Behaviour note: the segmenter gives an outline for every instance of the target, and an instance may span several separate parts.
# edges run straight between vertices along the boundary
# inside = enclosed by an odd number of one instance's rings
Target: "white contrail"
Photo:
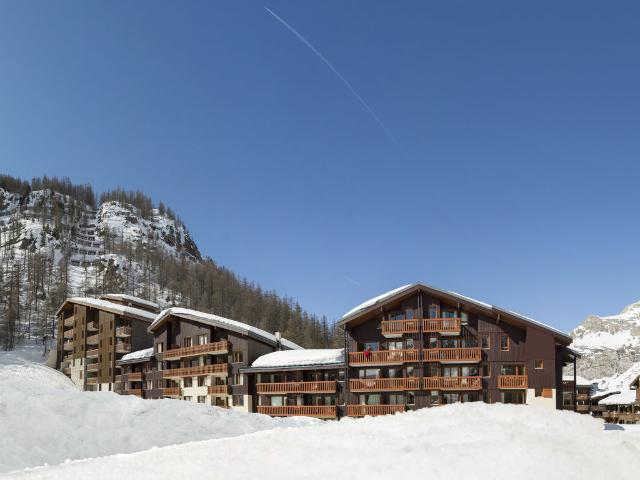
[[[333,65],[308,41],[296,30],[283,19],[267,7],[264,6],[265,10],[283,25],[292,33],[323,61],[327,66],[346,86],[351,92],[365,108],[393,142],[398,146],[400,146],[397,140],[388,128],[374,111],[367,103],[357,92],[353,87]]]

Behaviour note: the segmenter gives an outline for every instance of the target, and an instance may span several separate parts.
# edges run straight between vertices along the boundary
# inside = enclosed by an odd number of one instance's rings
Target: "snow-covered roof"
[[[125,355],[118,362],[125,362],[142,361],[150,359],[154,355],[154,351],[153,347],[149,348],[132,352]]]
[[[137,297],[125,294],[117,294],[112,293],[106,294],[100,296],[101,299],[105,299],[109,300],[109,299],[125,301],[142,305],[155,309],[159,309],[160,308],[159,304]]]
[[[447,295],[455,297],[463,301],[469,302],[480,308],[491,311],[494,315],[503,313],[519,319],[533,324],[537,326],[550,331],[557,335],[561,336],[570,343],[572,339],[568,334],[536,320],[513,311],[503,309],[499,307],[452,291],[448,291],[419,282],[397,288],[368,300],[350,310],[342,316],[343,323],[349,318],[391,298],[414,289],[420,287]]]
[[[268,332],[253,326],[234,320],[203,312],[179,307],[172,307],[164,310],[156,317],[152,324],[148,327],[148,331],[152,332],[157,327],[168,317],[172,315],[189,319],[199,322],[222,328],[263,340],[273,345],[277,344],[276,336]],[[302,347],[284,338],[280,338],[282,346],[291,349],[302,349]]]
[[[122,315],[130,316],[139,319],[152,322],[156,319],[156,314],[148,311],[111,302],[107,300],[88,297],[71,297],[66,300],[56,313],[57,315],[67,303],[74,303]]]
[[[259,368],[267,368],[305,366],[336,365],[344,364],[344,349],[301,349],[299,350],[293,350],[279,351],[266,354],[258,358],[252,363],[252,367]]]
[[[636,399],[636,390],[621,390],[620,393],[615,394],[607,397],[603,399],[598,402],[599,405],[627,405],[635,403]]]
[[[590,386],[595,384],[596,382],[592,381],[580,376],[576,376],[576,385]],[[574,379],[573,375],[564,375],[562,379],[567,382],[572,382],[575,380]]]

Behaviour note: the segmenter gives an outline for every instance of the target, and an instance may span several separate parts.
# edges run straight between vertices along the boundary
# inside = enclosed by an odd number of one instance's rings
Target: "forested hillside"
[[[325,317],[320,318],[303,310],[294,300],[276,294],[239,277],[207,256],[203,257],[179,217],[161,202],[156,205],[142,192],[128,192],[119,188],[96,195],[90,185],[75,185],[67,178],[36,178],[28,182],[6,175],[0,175],[0,345],[6,350],[27,339],[40,339],[55,333],[55,311],[66,297],[74,295],[96,296],[103,293],[126,293],[155,301],[164,306],[176,305],[200,310],[239,320],[272,332],[279,331],[286,337],[306,347],[325,347],[333,345],[337,333]]]

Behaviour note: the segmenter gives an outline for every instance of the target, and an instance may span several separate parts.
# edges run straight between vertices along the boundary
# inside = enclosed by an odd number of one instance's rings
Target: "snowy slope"
[[[46,464],[57,464],[69,459],[77,459],[146,450],[156,446],[170,445],[197,440],[236,436],[274,428],[303,426],[318,424],[318,420],[304,418],[276,419],[263,415],[243,413],[177,400],[145,400],[132,396],[122,396],[109,392],[83,392],[76,390],[67,377],[53,369],[28,361],[29,357],[42,357],[38,350],[25,353],[24,349],[17,352],[0,352],[0,459],[0,472]]]
[[[640,467],[640,436],[615,432],[605,432],[601,421],[569,412],[535,409],[510,405],[459,404],[384,417],[345,420],[304,428],[265,431],[233,438],[206,441],[136,453],[75,462],[11,474],[7,478],[44,479],[97,479],[130,478],[156,480],[182,478],[258,479],[264,480],[349,478],[378,479],[418,478],[443,479],[481,478],[502,479],[589,479],[594,478],[622,480],[636,478]]]
[[[571,347],[581,353],[582,357],[578,363],[578,374],[590,379],[606,378],[623,373],[634,364],[640,362],[640,301],[626,307],[618,315],[606,316],[591,315],[570,334],[574,339]]]

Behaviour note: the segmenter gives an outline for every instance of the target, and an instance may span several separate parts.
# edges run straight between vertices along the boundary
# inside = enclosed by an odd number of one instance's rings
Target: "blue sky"
[[[47,173],[90,183],[100,190],[119,185],[129,189],[141,189],[172,207],[185,221],[202,252],[262,286],[296,298],[310,311],[335,319],[357,303],[389,289],[419,280],[519,311],[568,331],[589,313],[610,314],[640,298],[639,266],[640,90],[640,30],[637,26],[640,6],[637,2],[440,2],[34,2],[2,1],[0,8],[0,170],[27,178]],[[325,56],[367,102],[397,139],[396,145],[336,75],[297,38],[264,10],[265,4],[293,26]]]

